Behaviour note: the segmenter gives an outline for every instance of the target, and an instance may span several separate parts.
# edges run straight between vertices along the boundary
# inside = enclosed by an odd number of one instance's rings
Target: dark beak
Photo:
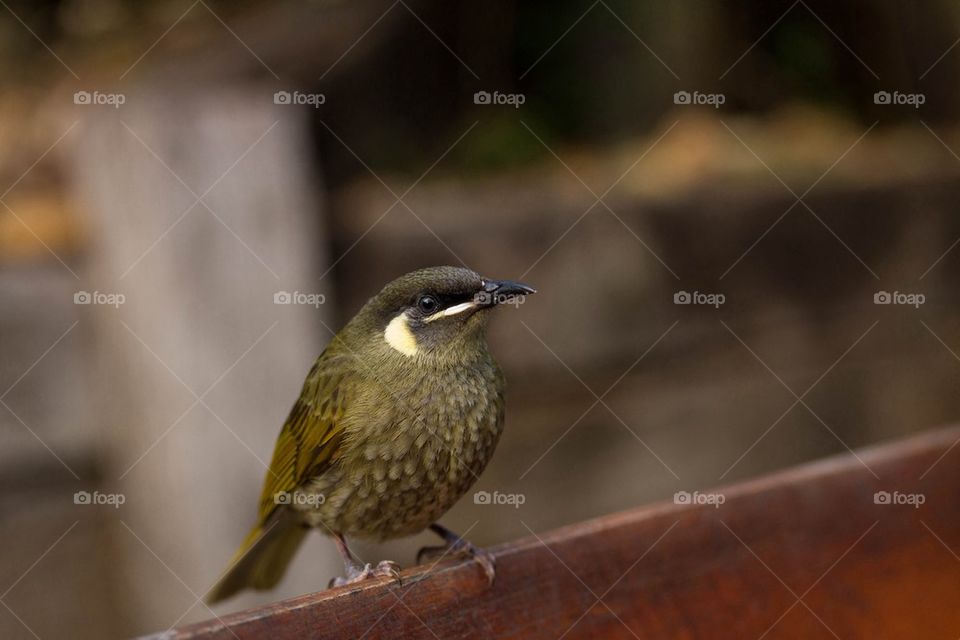
[[[494,280],[484,279],[482,282],[482,289],[477,297],[487,306],[491,306],[514,300],[516,298],[536,293],[536,289],[526,284],[508,280]]]

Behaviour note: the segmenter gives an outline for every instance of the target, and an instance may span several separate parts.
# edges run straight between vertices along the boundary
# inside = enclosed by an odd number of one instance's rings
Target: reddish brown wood
[[[748,638],[957,638],[960,631],[960,514],[957,492],[960,483],[959,429],[950,428],[864,451],[858,455],[880,479],[852,455],[839,456],[720,490],[727,500],[721,507],[659,504],[597,519],[498,547],[496,584],[489,589],[478,567],[469,562],[448,561],[428,571],[423,566],[406,571],[402,588],[380,582],[325,591],[175,630],[165,637],[187,639],[428,638]],[[874,504],[874,492],[922,493],[926,502],[920,507]]]

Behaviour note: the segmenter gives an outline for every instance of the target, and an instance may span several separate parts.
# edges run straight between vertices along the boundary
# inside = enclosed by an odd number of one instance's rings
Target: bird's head
[[[370,300],[361,312],[366,330],[373,330],[382,344],[407,357],[444,355],[470,344],[470,340],[482,340],[483,330],[490,311],[496,306],[522,300],[522,296],[535,293],[535,289],[527,285],[510,281],[485,278],[466,268],[445,266],[427,268],[409,273],[396,279]]]

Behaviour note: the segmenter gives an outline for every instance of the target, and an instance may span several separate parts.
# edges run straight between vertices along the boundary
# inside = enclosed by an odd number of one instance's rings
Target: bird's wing
[[[317,360],[307,377],[300,396],[295,403],[279,435],[260,499],[259,514],[260,523],[266,522],[278,505],[275,496],[281,492],[292,492],[310,478],[323,473],[336,457],[343,434],[343,418],[351,399],[351,389],[354,385],[356,376],[348,356],[333,354],[329,348]]]

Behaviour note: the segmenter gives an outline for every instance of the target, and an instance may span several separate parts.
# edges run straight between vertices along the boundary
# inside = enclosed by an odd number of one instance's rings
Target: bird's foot
[[[331,580],[330,584],[330,588],[353,584],[377,577],[388,577],[400,584],[400,567],[397,563],[387,560],[379,562],[375,568],[369,562],[362,566],[358,564],[348,566],[346,569],[347,576],[343,577],[338,577]]]
[[[402,584],[400,573],[401,567],[395,562],[388,560],[382,560],[374,569],[372,574],[376,577],[388,577],[400,584]]]
[[[495,575],[495,557],[487,551],[477,547],[463,538],[458,538],[447,545],[421,548],[417,555],[418,565],[427,560],[441,557],[445,554],[469,555],[483,569],[489,584],[493,583]]]

